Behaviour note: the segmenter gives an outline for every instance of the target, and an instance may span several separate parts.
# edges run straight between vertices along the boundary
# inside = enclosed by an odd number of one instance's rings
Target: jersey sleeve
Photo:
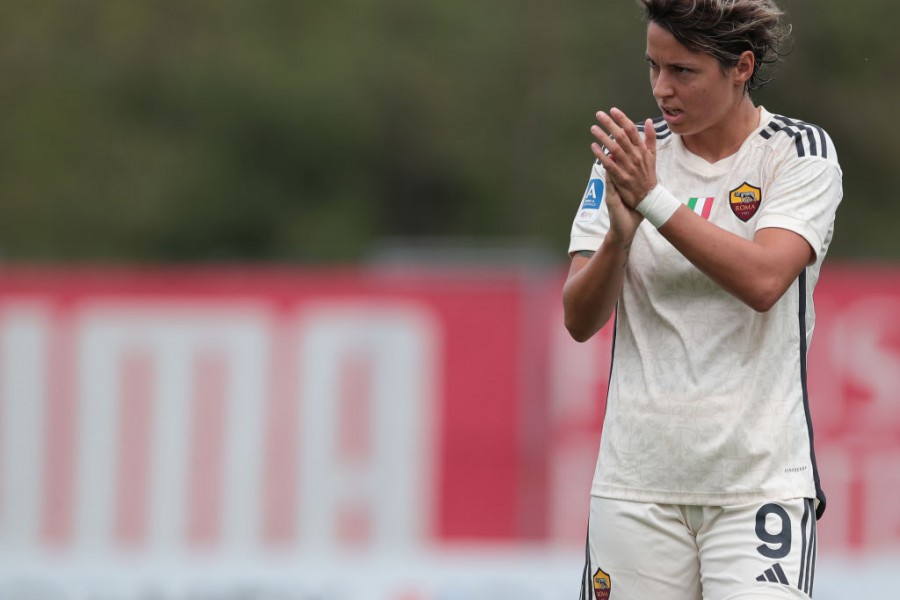
[[[609,216],[606,201],[606,191],[605,170],[599,162],[595,162],[592,168],[589,180],[574,220],[572,227],[569,247],[568,251],[570,255],[580,251],[597,251],[609,228]]]
[[[817,156],[798,157],[795,153],[778,166],[774,179],[768,188],[768,198],[764,199],[756,229],[771,228],[783,228],[801,235],[811,246],[815,254],[814,261],[824,254],[830,241],[837,208],[842,198],[842,172],[836,159]],[[833,146],[829,144],[832,158],[834,154]]]

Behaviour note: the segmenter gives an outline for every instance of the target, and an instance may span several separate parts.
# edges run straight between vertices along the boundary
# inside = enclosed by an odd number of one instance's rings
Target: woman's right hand
[[[630,247],[637,229],[644,217],[639,213],[625,204],[615,186],[607,180],[606,199],[610,220],[610,227],[607,237],[611,236],[611,240],[626,249]]]

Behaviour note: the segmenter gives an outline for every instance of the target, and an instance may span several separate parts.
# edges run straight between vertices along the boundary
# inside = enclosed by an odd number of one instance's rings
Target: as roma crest
[[[608,600],[611,592],[611,580],[610,575],[598,568],[592,577],[592,581],[595,598],[597,600]]]
[[[761,189],[744,182],[742,185],[730,192],[730,206],[732,211],[741,221],[746,222],[754,216],[758,210],[762,201]]]

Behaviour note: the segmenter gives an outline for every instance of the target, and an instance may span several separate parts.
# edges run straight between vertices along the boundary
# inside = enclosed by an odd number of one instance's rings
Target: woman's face
[[[683,136],[693,136],[727,124],[730,114],[744,95],[744,82],[735,68],[723,69],[719,61],[709,54],[693,52],[680,43],[670,32],[652,21],[647,28],[647,59],[650,66],[650,76],[653,94],[670,129]]]

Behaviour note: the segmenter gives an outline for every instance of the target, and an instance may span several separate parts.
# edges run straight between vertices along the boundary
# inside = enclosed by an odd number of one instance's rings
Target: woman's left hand
[[[618,190],[623,202],[631,208],[635,208],[657,184],[656,167],[656,133],[651,119],[647,119],[644,125],[644,139],[635,125],[620,109],[612,108],[609,114],[601,111],[596,114],[599,125],[591,126],[591,132],[598,141],[591,146],[594,155],[604,167],[608,178]]]

